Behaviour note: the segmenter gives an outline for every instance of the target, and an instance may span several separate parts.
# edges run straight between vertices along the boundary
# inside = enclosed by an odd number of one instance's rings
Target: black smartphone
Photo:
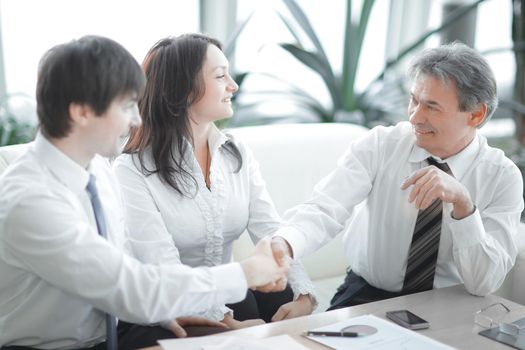
[[[390,311],[386,312],[387,318],[404,327],[412,330],[429,328],[430,324],[422,318],[407,310],[398,310],[394,311]]]

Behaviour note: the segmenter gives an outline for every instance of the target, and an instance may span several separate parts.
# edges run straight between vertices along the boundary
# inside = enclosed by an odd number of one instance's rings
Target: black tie
[[[437,199],[427,208],[419,211],[410,248],[408,255],[406,272],[402,291],[405,293],[414,293],[433,289],[433,285],[441,232],[442,216],[442,209],[443,207],[441,199]],[[452,175],[450,169],[446,163],[437,163],[431,156],[427,160],[429,164],[437,167],[448,174]]]
[[[98,231],[99,235],[107,239],[107,235],[106,224],[102,207],[96,186],[96,179],[94,175],[90,174],[89,181],[86,188],[90,196],[91,202],[93,209],[96,221]],[[117,343],[116,318],[110,314],[106,313],[105,315],[106,319],[106,345],[108,350],[117,350]]]

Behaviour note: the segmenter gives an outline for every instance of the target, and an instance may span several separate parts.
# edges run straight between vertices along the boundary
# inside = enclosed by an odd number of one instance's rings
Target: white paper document
[[[159,340],[159,343],[164,350],[177,350],[181,348],[195,350],[280,350],[284,349],[291,350],[307,350],[307,348],[297,342],[288,335],[283,335],[259,339],[246,336],[242,337],[221,335],[223,336],[213,336],[175,339]]]
[[[306,336],[310,339],[334,349],[345,349],[360,350],[364,349],[385,350],[395,349],[412,350],[427,349],[425,350],[440,349],[453,349],[453,348],[410,330],[401,327],[393,323],[372,315],[364,315],[326,326],[314,329],[312,331],[332,331],[339,332],[344,328],[355,325],[369,326],[378,330],[367,336],[353,337],[344,337]]]

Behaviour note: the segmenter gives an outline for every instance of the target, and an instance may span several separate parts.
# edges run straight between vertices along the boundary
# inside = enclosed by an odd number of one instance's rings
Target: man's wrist
[[[457,220],[461,220],[473,214],[476,210],[476,206],[471,202],[466,205],[463,205],[465,206],[455,204],[453,205],[453,209],[451,215],[453,219]]]
[[[280,244],[284,247],[285,247],[284,251],[288,256],[289,257],[293,259],[293,251],[290,245],[287,240],[280,236],[274,236],[272,239],[272,243],[279,244]]]
[[[468,191],[464,188],[460,201],[453,203],[453,209],[451,214],[452,218],[456,220],[460,220],[465,218],[471,215],[476,211],[476,207],[470,197]]]

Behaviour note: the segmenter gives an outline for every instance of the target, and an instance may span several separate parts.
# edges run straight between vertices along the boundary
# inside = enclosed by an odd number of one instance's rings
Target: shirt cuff
[[[218,291],[224,290],[224,291],[228,290],[229,292],[224,303],[235,303],[241,301],[245,298],[248,287],[247,281],[243,270],[240,263],[230,263],[221,265],[210,268],[214,277],[216,287]]]
[[[229,313],[230,309],[223,305],[224,306],[215,307],[202,313],[197,314],[197,316],[210,320],[219,322],[223,321],[224,317],[225,314]]]
[[[290,246],[293,256],[293,260],[300,258],[304,253],[305,247],[305,243],[303,235],[300,231],[290,226],[279,229],[272,237],[280,237],[286,240]]]
[[[485,235],[486,235],[482,220],[477,206],[473,214],[459,220],[454,219],[451,216],[446,218],[446,222],[451,230],[454,248],[462,249],[477,245],[485,241],[486,240]]]
[[[292,288],[292,290],[294,294],[293,301],[296,301],[301,295],[305,295],[311,300],[312,304],[312,311],[313,311],[318,307],[319,303],[318,298],[315,292],[315,288],[297,289]]]
[[[307,295],[310,299],[315,309],[318,304],[317,296],[315,292],[315,288],[313,282],[311,281],[300,260],[295,260],[292,264],[288,276],[288,282],[293,292],[294,296],[293,301],[297,300],[300,295]]]

